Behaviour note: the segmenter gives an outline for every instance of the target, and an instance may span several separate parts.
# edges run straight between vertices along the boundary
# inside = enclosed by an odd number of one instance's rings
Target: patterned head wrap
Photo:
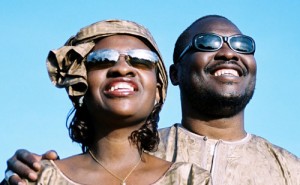
[[[85,94],[88,88],[87,79],[87,71],[85,65],[86,57],[91,51],[95,45],[95,40],[100,38],[120,34],[126,34],[135,36],[147,42],[152,47],[151,49],[156,52],[160,59],[157,65],[157,70],[158,82],[161,86],[160,91],[160,103],[164,103],[166,96],[168,83],[166,70],[160,53],[155,41],[149,31],[144,27],[134,22],[122,20],[106,20],[104,21],[100,21],[83,28],[74,36],[69,39],[64,46],[56,50],[51,50],[48,55],[47,60],[47,67],[50,78],[53,84],[57,87],[62,88],[66,88],[66,90],[75,107],[78,105]]]

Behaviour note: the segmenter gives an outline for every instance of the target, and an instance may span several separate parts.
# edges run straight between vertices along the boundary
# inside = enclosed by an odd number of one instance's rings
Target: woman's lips
[[[134,87],[129,84],[126,82],[118,82],[120,83],[115,83],[114,86],[109,86],[111,87],[107,90],[111,92],[112,91],[134,91]]]
[[[138,92],[138,88],[137,84],[130,80],[117,80],[119,81],[114,81],[109,83],[106,87],[104,93],[112,97],[122,97],[134,94],[137,90]]]

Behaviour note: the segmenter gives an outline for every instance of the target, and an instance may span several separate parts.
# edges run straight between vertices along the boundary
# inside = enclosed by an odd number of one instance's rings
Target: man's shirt
[[[211,173],[214,185],[300,185],[300,159],[286,150],[274,145],[262,138],[248,133],[245,138],[241,140],[233,142],[229,142],[221,140],[216,140],[195,134],[185,129],[180,124],[176,124],[171,127],[162,129],[159,131],[161,140],[157,152],[154,153],[155,156],[171,161],[177,162],[181,161],[194,163],[207,170]]]

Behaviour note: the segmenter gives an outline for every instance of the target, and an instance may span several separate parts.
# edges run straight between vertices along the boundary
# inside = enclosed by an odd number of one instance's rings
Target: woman
[[[38,182],[27,184],[102,184],[117,185],[136,184],[140,185],[147,184],[209,184],[210,180],[208,173],[194,165],[187,163],[171,163],[147,154],[155,150],[159,141],[157,130],[157,123],[159,119],[159,112],[165,99],[167,87],[167,76],[161,56],[155,42],[147,29],[133,22],[118,20],[107,20],[98,22],[81,29],[75,37],[71,37],[64,46],[57,50],[50,51],[47,60],[47,66],[51,81],[58,87],[65,87],[74,106],[74,115],[69,124],[69,133],[72,140],[81,144],[83,153],[57,161],[43,161],[43,170],[40,172]]]

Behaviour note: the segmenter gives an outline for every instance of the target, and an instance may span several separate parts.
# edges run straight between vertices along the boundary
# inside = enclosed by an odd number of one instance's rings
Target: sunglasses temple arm
[[[192,43],[190,43],[181,53],[177,61],[178,63],[181,59],[192,46]]]

